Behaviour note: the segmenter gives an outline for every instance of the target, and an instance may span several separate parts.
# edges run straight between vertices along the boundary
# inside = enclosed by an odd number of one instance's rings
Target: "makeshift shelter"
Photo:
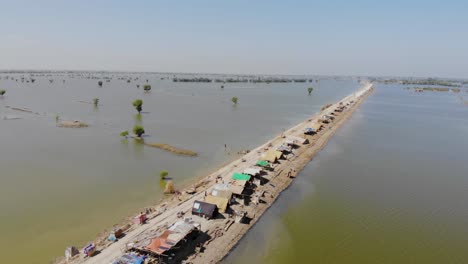
[[[295,145],[306,144],[310,141],[309,140],[301,137],[295,136],[290,136],[286,139],[285,143],[287,143],[289,145]]]
[[[322,124],[318,122],[317,122],[312,126],[312,130],[313,128],[315,132],[317,132],[322,128]]]
[[[217,211],[217,206],[214,204],[209,203],[200,201],[195,201],[192,207],[192,214],[195,215],[201,216],[209,219],[213,218],[216,215]]]
[[[312,128],[309,127],[304,129],[304,134],[309,135],[311,135],[315,133],[315,130]]]
[[[211,192],[211,194],[212,196],[223,197],[229,200],[229,202],[232,197],[232,192],[227,189],[225,190],[213,189]]]
[[[229,203],[229,199],[224,197],[209,195],[205,197],[205,202],[212,204],[215,204],[217,207],[219,212],[223,213],[225,212],[227,208]]]
[[[139,256],[131,253],[129,254],[125,254],[120,257],[113,262],[111,263],[114,264],[143,264],[145,260],[146,257],[144,256]]]
[[[94,244],[92,243],[89,244],[83,248],[83,254],[89,257],[93,256],[96,252],[96,248]]]
[[[232,176],[231,178],[234,180],[241,180],[246,181],[250,180],[251,176],[247,174],[244,174],[235,172]]]
[[[263,158],[263,160],[267,161],[271,163],[275,163],[278,159],[282,158],[283,156],[282,152],[275,150],[271,150],[267,152]]]
[[[268,161],[264,160],[261,160],[257,161],[256,165],[262,167],[269,167],[270,163]]]
[[[292,148],[286,144],[284,144],[278,147],[277,148],[276,150],[283,153],[287,152],[291,152],[292,150]]]
[[[262,170],[258,168],[248,168],[244,170],[243,173],[244,174],[250,175],[253,176],[260,174]]]
[[[215,184],[213,188],[214,190],[223,191],[228,191],[229,189],[229,184],[224,184],[224,183],[222,184]]]
[[[189,222],[182,221],[178,221],[170,227],[159,236],[152,239],[150,243],[145,248],[145,249],[157,254],[160,255],[170,250],[175,246],[196,228],[195,225]]]
[[[67,261],[69,260],[75,256],[79,254],[79,250],[76,247],[72,246],[71,247],[67,247],[65,250],[65,257]]]

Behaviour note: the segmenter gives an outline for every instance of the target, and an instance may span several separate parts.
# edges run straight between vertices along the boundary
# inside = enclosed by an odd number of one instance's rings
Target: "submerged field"
[[[0,81],[0,87],[8,91],[0,101],[0,183],[0,245],[2,249],[2,260],[23,263],[43,263],[62,253],[66,245],[81,245],[93,239],[97,233],[148,205],[155,203],[161,198],[164,185],[159,179],[159,171],[167,170],[177,186],[183,186],[237,156],[237,152],[254,147],[319,110],[323,105],[337,100],[357,89],[358,83],[350,79],[323,78],[317,83],[175,83],[170,79],[160,80],[173,75],[135,74],[105,75],[113,79],[99,87],[98,82],[103,76],[94,76],[98,79],[89,79],[84,76],[71,77],[66,74],[56,74],[49,76],[36,76],[34,83],[22,82],[5,78],[5,73]],[[132,139],[125,140],[118,135],[123,130],[130,130],[136,124],[144,125],[146,132],[145,142],[168,144],[177,148],[197,152],[197,157],[176,155],[168,151],[134,143]],[[60,128],[56,126],[56,117],[62,120],[80,120],[90,125],[86,128]],[[141,117],[137,116],[131,102],[138,98],[144,101]],[[142,91],[147,79],[152,86],[151,92]],[[307,86],[315,86],[312,96],[307,96]],[[238,106],[233,106],[231,99],[238,96]],[[93,98],[99,98],[98,108],[92,105]],[[18,111],[12,108],[26,109],[31,112]],[[23,75],[16,75],[15,80]]]

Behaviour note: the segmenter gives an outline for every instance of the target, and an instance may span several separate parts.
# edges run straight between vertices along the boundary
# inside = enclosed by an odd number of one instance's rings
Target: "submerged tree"
[[[144,126],[136,125],[135,125],[133,129],[133,133],[139,137],[141,138],[141,137],[145,132],[144,128],[142,127]]]
[[[232,101],[234,105],[237,105],[238,101],[238,98],[236,97],[232,97],[231,101]]]
[[[308,89],[307,87],[308,93],[310,96],[311,94],[314,89],[313,87],[309,87]]]
[[[120,136],[125,137],[126,137],[130,134],[129,133],[126,129],[124,132],[123,130],[120,134]]]
[[[98,84],[101,88],[103,84],[103,82],[101,81],[99,81]]]
[[[97,107],[98,107],[99,102],[99,98],[94,98],[93,101],[94,106]]]
[[[169,175],[168,171],[163,170],[163,171],[160,172],[160,179],[163,180]]]
[[[143,87],[144,91],[150,91],[151,89],[151,85],[147,84],[146,83]]]
[[[0,96],[3,96],[6,92],[6,90],[2,89],[0,91]]]
[[[138,112],[139,113],[141,113],[142,109],[143,101],[140,99],[138,99],[134,101],[133,102],[132,104]]]

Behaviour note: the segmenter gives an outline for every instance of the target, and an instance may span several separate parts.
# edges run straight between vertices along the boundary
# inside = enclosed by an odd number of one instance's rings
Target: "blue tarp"
[[[143,256],[138,256],[134,254],[125,254],[115,261],[114,260],[113,264],[143,264],[145,259],[145,257]]]

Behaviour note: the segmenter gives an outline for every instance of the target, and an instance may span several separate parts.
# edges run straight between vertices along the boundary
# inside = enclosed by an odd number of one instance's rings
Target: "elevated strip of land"
[[[295,177],[288,177],[291,173],[295,176],[322,149],[337,130],[352,114],[373,89],[373,84],[366,84],[361,89],[338,102],[327,107],[310,118],[293,127],[238,159],[219,169],[188,188],[183,194],[172,198],[153,208],[145,225],[139,225],[133,224],[125,231],[126,235],[115,243],[105,242],[105,237],[101,237],[95,241],[100,252],[95,256],[85,258],[81,256],[75,257],[70,263],[111,263],[128,249],[128,245],[149,239],[181,219],[181,214],[201,224],[201,233],[191,241],[179,246],[177,251],[170,255],[163,257],[164,263],[217,263],[225,257],[252,226],[258,221],[261,216],[274,202],[282,191],[292,183]],[[308,144],[301,144],[290,154],[276,164],[273,170],[266,171],[262,178],[266,180],[265,184],[254,185],[250,191],[259,197],[261,202],[257,203],[251,202],[246,204],[243,200],[252,198],[243,196],[231,206],[233,211],[247,211],[248,223],[234,223],[229,214],[222,214],[211,221],[191,214],[193,203],[198,200],[203,201],[207,192],[211,191],[218,181],[229,182],[233,173],[243,171],[255,165],[258,160],[262,160],[266,152],[273,150],[280,146],[289,138],[302,137],[308,139]],[[322,124],[322,129],[313,135],[304,135],[304,130],[313,126],[318,123]],[[323,116],[334,116],[330,123],[321,123]],[[343,110],[336,111],[339,107]]]

